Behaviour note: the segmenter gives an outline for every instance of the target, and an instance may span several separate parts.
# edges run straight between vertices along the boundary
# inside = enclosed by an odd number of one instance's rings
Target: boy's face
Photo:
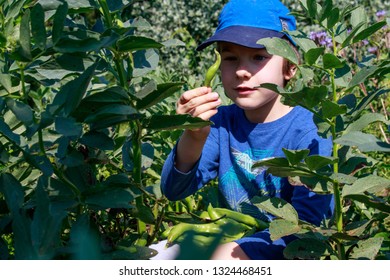
[[[292,77],[283,72],[284,59],[279,56],[271,55],[264,49],[254,49],[245,47],[230,43],[219,42],[219,50],[221,54],[222,61],[220,66],[221,72],[222,82],[226,93],[229,98],[240,107],[245,110],[254,110],[259,109],[266,110],[267,107],[271,109],[274,102],[279,100],[279,95],[273,91],[263,88],[254,88],[263,83],[271,83],[283,87],[285,81]]]

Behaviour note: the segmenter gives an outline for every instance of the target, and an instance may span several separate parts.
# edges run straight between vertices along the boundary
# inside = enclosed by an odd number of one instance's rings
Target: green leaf
[[[308,187],[314,192],[320,194],[329,194],[333,193],[333,185],[331,181],[330,182],[328,178],[321,176],[322,177],[315,176],[311,177],[302,177],[300,178],[301,184],[298,185],[304,185]]]
[[[0,73],[0,84],[5,88],[8,93],[11,93],[12,89],[12,86],[11,75],[2,73]]]
[[[340,20],[340,12],[339,8],[335,7],[336,8],[333,8],[329,14],[328,18],[327,19],[327,23],[326,25],[328,29],[332,29]]]
[[[345,64],[345,61],[340,60],[338,57],[330,53],[325,53],[323,56],[323,65],[325,69],[339,68],[343,68]]]
[[[147,224],[155,224],[155,218],[154,216],[151,208],[143,204],[139,203],[137,203],[136,208],[135,206],[132,210],[132,215],[137,218],[141,220],[143,222]]]
[[[390,92],[390,90],[388,89],[378,89],[377,91],[373,92],[369,92],[367,96],[364,96],[354,110],[349,113],[353,116],[354,116],[354,119],[360,116],[360,115],[372,102],[373,101],[383,94]]]
[[[142,153],[141,162],[142,160],[141,164],[142,170],[146,170],[146,169],[150,168],[153,163],[154,155],[154,147],[149,143],[142,143],[141,148]]]
[[[291,165],[296,165],[304,160],[308,155],[310,151],[310,150],[307,149],[303,150],[290,150],[283,148],[282,149],[287,159]]]
[[[129,95],[123,88],[119,87],[111,87],[87,96],[87,97],[83,98],[76,110],[72,114],[76,119],[77,121],[81,122],[90,115],[94,114],[104,107],[111,104],[120,104],[125,105],[130,103]]]
[[[341,47],[344,48],[350,45],[351,41],[354,37],[356,33],[360,30],[362,29],[360,28],[366,24],[366,22],[360,22],[359,24],[354,27],[344,41],[342,42]]]
[[[5,123],[0,117],[0,133],[14,143],[19,146],[25,145],[25,141],[24,140],[20,135],[13,132],[10,128],[7,123]]]
[[[88,191],[84,192],[85,199],[85,203],[92,207],[99,209],[114,208],[125,208],[127,209],[135,207],[131,203],[135,198],[133,193],[130,189],[121,187],[109,186],[100,186],[88,189]]]
[[[312,18],[317,18],[317,2],[314,0],[304,0],[299,3],[305,8],[307,12],[309,17]]]
[[[182,87],[183,83],[164,83],[166,84],[161,84],[157,85],[157,89],[153,91],[149,94],[138,101],[136,107],[139,110],[145,109],[150,107],[156,104],[162,100],[172,95],[176,92]]]
[[[365,194],[366,192],[374,194],[377,194],[386,189],[390,188],[390,180],[385,178],[373,175],[369,175],[371,176],[364,177],[357,180],[351,185],[345,185],[342,192],[342,196],[346,197],[351,195],[358,194]]]
[[[63,31],[66,17],[68,13],[68,4],[67,2],[63,2],[56,10],[55,14],[54,15],[52,30],[52,41],[55,46],[59,40],[62,36]]]
[[[372,66],[370,66],[362,68],[361,70],[354,75],[348,86],[349,90],[357,85],[362,83],[369,77],[376,74],[376,73],[380,68],[376,65]]]
[[[62,86],[52,102],[53,103],[46,108],[49,110],[54,109],[54,115],[57,113],[62,112],[61,116],[67,117],[75,110],[80,103],[86,92],[89,86],[89,84],[94,75],[95,70],[99,62],[95,62],[94,64],[87,69],[81,75]]]
[[[326,98],[328,94],[328,90],[326,86],[321,86],[305,87],[298,91],[294,92],[288,92],[284,90],[284,89],[273,84],[266,83],[259,86],[270,89],[280,94],[284,97],[284,104],[292,106],[300,105],[306,108],[311,109],[317,106],[320,102]]]
[[[351,131],[334,140],[335,143],[339,144],[353,147],[357,147],[361,152],[373,152],[375,151],[390,152],[390,144],[381,141],[374,136],[374,135],[363,133],[359,131]]]
[[[270,198],[268,197],[260,197],[256,196],[250,200],[257,207],[275,216],[290,222],[296,225],[298,225],[298,215],[296,211],[293,206],[282,199],[275,197]]]
[[[28,60],[28,61],[32,59],[31,48],[31,43],[30,26],[29,21],[30,23],[30,10],[26,10],[25,13],[22,18],[20,25],[20,35],[19,40],[21,49],[20,50],[20,54],[23,58]]]
[[[55,120],[55,126],[56,132],[65,136],[70,137],[80,137],[82,133],[82,125],[81,123],[77,123],[74,119],[66,117],[57,117]]]
[[[117,41],[117,45],[118,51],[123,52],[131,52],[139,50],[144,50],[153,48],[157,49],[163,47],[164,45],[150,38],[139,36],[129,35],[124,38]]]
[[[331,179],[338,182],[339,183],[344,185],[347,184],[354,184],[352,183],[356,182],[357,178],[351,175],[340,173],[332,173],[330,177],[330,179]]]
[[[112,117],[121,116],[126,117],[122,119],[132,120],[132,117],[139,117],[139,114],[137,110],[129,105],[115,104],[110,104],[100,108],[97,112],[93,114],[88,116],[84,121],[91,124],[96,123],[102,120],[111,118]]]
[[[314,41],[306,37],[308,36],[304,33],[304,32],[296,30],[292,31],[289,31],[288,34],[292,37],[294,41],[301,50],[305,53],[317,47],[317,46]]]
[[[324,167],[332,164],[336,162],[338,160],[332,157],[328,157],[316,155],[312,155],[305,158],[305,162],[310,170],[314,171]]]
[[[352,131],[361,131],[365,128],[370,124],[376,122],[382,122],[390,126],[390,122],[388,121],[384,115],[377,113],[367,113],[363,115],[359,118],[359,119],[353,122],[345,129],[345,133],[348,133]]]
[[[322,114],[325,119],[330,119],[339,115],[344,114],[347,112],[347,108],[345,105],[341,104],[337,104],[329,100],[323,100],[322,103]]]
[[[359,26],[359,30],[361,27],[363,22],[363,25],[366,25],[368,21],[367,14],[367,13],[364,7],[359,5],[351,12],[351,16],[350,21],[353,29],[354,29]]]
[[[7,106],[15,115],[18,120],[19,120],[27,127],[33,124],[34,124],[34,119],[33,112],[30,106],[26,105],[26,104],[11,98],[6,98],[6,102]]]
[[[99,235],[98,230],[89,217],[88,214],[81,214],[77,216],[77,220],[73,223],[70,234],[69,248],[70,250],[72,259],[81,260],[98,260],[102,259],[101,246],[101,238]]]
[[[145,50],[140,50],[135,52],[133,56],[134,63],[133,76],[134,77],[142,77],[149,73],[157,68],[159,61],[159,56],[156,50],[154,49],[149,49]]]
[[[321,47],[317,48],[313,48],[309,50],[305,53],[304,52],[304,57],[305,61],[308,65],[312,65],[315,64],[318,59],[324,52],[325,48]]]
[[[386,213],[390,214],[390,208],[389,203],[385,202],[383,198],[376,197],[371,195],[355,194],[351,194],[353,195],[347,195],[348,199],[359,202],[365,205],[365,207],[370,208],[376,209]]]
[[[288,167],[290,166],[289,161],[285,158],[273,158],[269,159],[264,159],[257,161],[253,164],[252,169],[262,167]]]
[[[325,0],[325,4],[324,2],[323,6],[318,15],[319,22],[323,22],[330,14],[332,10],[333,6],[332,0]]]
[[[386,22],[384,21],[380,22],[378,22],[372,25],[360,32],[353,38],[352,42],[355,43],[365,39],[372,35],[386,25]]]
[[[32,8],[31,13],[31,25],[32,35],[35,43],[39,49],[44,50],[46,49],[46,36],[45,19],[44,12],[42,6],[38,3]]]
[[[300,168],[299,169],[295,167],[269,167],[267,171],[269,173],[276,176],[281,177],[293,177],[295,176],[312,177],[316,175],[312,173],[308,170],[304,170]]]
[[[378,253],[380,249],[384,239],[383,237],[372,237],[370,238],[365,240],[361,240],[357,242],[357,247],[354,248],[351,253],[350,258],[350,259],[359,260],[374,260]]]
[[[74,31],[73,33],[67,34],[61,37],[58,41],[54,48],[57,52],[68,53],[91,52],[95,51],[99,51],[103,48],[108,48],[115,44],[119,37],[119,34],[113,32],[108,36],[101,36],[97,33],[89,31],[88,32]]]
[[[273,37],[275,38],[266,38],[260,39],[257,43],[265,46],[267,50],[267,52],[273,55],[277,55],[285,58],[297,65],[299,64],[299,60],[293,46],[290,45],[286,40],[279,38]]]
[[[150,130],[168,130],[185,129],[189,129],[200,128],[206,126],[211,125],[211,121],[205,121],[199,118],[195,118],[189,115],[153,115],[153,116],[146,118],[142,120],[143,127]]]
[[[50,259],[54,257],[56,253],[56,247],[61,246],[61,234],[62,222],[66,215],[66,211],[53,211],[47,192],[44,190],[44,186],[48,184],[44,181],[48,178],[40,177],[35,193],[35,200],[36,204],[33,219],[31,225],[31,240],[34,248],[37,253],[37,258],[42,259]]]
[[[20,208],[22,207],[24,200],[24,193],[23,188],[19,181],[11,174],[7,173],[1,173],[0,176],[0,192],[4,194],[4,198],[11,213],[18,213]]]
[[[337,68],[335,72],[335,83],[337,86],[346,88],[352,79],[352,74],[350,66],[348,64],[344,64],[344,66],[340,68]],[[342,103],[340,102],[339,102],[340,104]]]
[[[85,133],[80,140],[80,143],[90,147],[102,150],[113,150],[114,148],[114,140],[106,134],[102,132],[94,131],[90,131],[86,133]]]
[[[275,241],[276,240],[281,238],[282,237],[296,233],[300,231],[301,227],[294,222],[293,222],[286,220],[278,219],[274,219],[270,224],[269,228],[271,240]]]
[[[329,254],[331,250],[326,243],[314,238],[304,238],[302,239],[298,239],[293,241],[288,244],[283,253],[286,258],[291,260],[296,259],[314,260],[318,260],[325,255]]]

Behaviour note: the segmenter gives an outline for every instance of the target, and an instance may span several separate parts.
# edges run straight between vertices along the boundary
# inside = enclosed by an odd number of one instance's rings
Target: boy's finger
[[[194,98],[204,95],[212,91],[211,90],[211,89],[207,87],[202,87],[194,89],[185,92],[181,95],[179,99],[179,103],[184,104],[188,102]]]

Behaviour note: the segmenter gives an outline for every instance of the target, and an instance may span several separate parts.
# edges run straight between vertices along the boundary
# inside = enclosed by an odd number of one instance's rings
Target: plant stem
[[[142,154],[141,145],[142,145],[141,141],[142,127],[139,121],[137,120],[132,123],[133,131],[133,136],[132,140],[133,144],[133,161],[134,165],[133,170],[133,178],[135,182],[140,189],[143,189],[142,182]],[[138,218],[137,223],[137,230],[139,234],[141,234],[146,231],[146,224]],[[141,195],[136,198],[136,205],[142,205],[143,201],[144,195]]]
[[[103,15],[104,16],[107,27],[110,28],[113,26],[111,14],[108,7],[107,2],[106,0],[99,0],[99,3],[102,9]]]
[[[25,82],[24,67],[23,68],[20,64],[19,66],[20,72],[21,78],[20,78],[22,90],[22,99],[26,104],[27,100],[27,96]]]
[[[343,232],[343,212],[342,205],[343,203],[340,191],[340,186],[338,182],[333,182],[333,189],[335,204],[335,217],[336,227],[338,232]],[[335,69],[330,70],[330,77],[332,88],[332,101],[336,104],[338,101],[337,89],[335,79]],[[337,242],[338,253],[339,255],[339,259],[345,259],[345,250],[343,245],[341,242]],[[337,138],[336,123],[336,117],[333,117],[332,120],[331,133],[332,131],[332,138],[333,140]],[[336,32],[331,32],[332,36],[333,46],[333,53],[336,57],[338,51],[334,34]],[[339,145],[333,142],[333,157],[338,158]],[[333,171],[336,175],[339,171],[339,165],[338,160],[333,163]]]

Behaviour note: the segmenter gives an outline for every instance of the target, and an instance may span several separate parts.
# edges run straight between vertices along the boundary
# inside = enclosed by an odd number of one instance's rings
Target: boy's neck
[[[294,108],[283,104],[279,101],[275,102],[266,104],[266,105],[256,109],[250,110],[244,110],[246,118],[252,123],[266,123],[275,121],[280,118],[288,114],[288,113]]]

